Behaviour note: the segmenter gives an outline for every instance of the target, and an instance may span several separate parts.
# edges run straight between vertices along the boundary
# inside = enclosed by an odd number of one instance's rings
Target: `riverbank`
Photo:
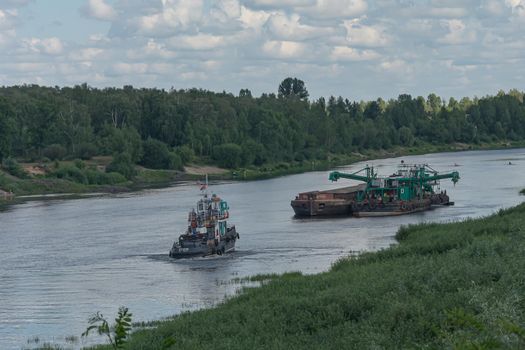
[[[117,193],[135,191],[150,188],[157,188],[166,187],[178,182],[197,181],[203,181],[205,169],[210,169],[208,176],[210,180],[248,181],[272,178],[311,171],[325,171],[337,166],[347,165],[362,161],[412,155],[443,152],[454,152],[470,150],[484,150],[518,148],[525,147],[525,141],[521,142],[514,142],[474,144],[461,144],[439,145],[423,144],[413,147],[397,147],[386,150],[369,150],[344,154],[332,154],[323,160],[281,162],[276,164],[266,164],[262,166],[236,169],[222,169],[204,164],[188,166],[185,171],[167,170],[156,170],[137,167],[137,173],[131,180],[110,184],[96,185],[76,182],[71,179],[49,178],[39,174],[23,179],[12,176],[0,170],[0,188],[12,192],[15,196],[15,200],[6,201],[0,198],[0,204],[16,203],[24,199],[23,196],[54,195],[72,196],[89,193]],[[104,163],[109,163],[110,159],[104,159]],[[99,162],[94,162],[95,165],[100,166]]]
[[[326,273],[304,276],[299,273],[259,276],[252,280],[262,281],[262,287],[244,289],[240,294],[213,308],[179,315],[170,320],[151,323],[153,327],[134,333],[125,349],[202,349],[291,348],[295,349],[376,348],[522,348],[525,344],[525,308],[521,297],[525,292],[523,283],[525,264],[522,253],[525,248],[525,203],[488,217],[447,224],[423,224],[400,228],[396,237],[400,244],[381,251],[340,260]]]

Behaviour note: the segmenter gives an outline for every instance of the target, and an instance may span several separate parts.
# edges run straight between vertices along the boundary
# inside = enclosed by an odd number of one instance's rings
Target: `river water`
[[[231,222],[235,224],[241,238],[237,243],[237,252],[225,256],[173,261],[166,256],[173,242],[186,226],[187,211],[199,200],[199,187],[195,184],[183,184],[163,189],[83,199],[33,201],[13,206],[0,214],[0,349],[16,349],[35,346],[36,342],[27,343],[29,339],[52,342],[75,348],[86,344],[83,340],[66,344],[66,336],[78,336],[85,330],[89,316],[99,310],[111,320],[120,304],[129,307],[135,321],[155,320],[185,311],[215,305],[240,287],[231,280],[256,274],[300,271],[307,274],[325,271],[339,258],[359,252],[377,250],[395,244],[394,235],[400,225],[429,221],[448,221],[491,214],[501,208],[516,205],[525,198],[517,193],[525,186],[525,149],[445,153],[378,160],[366,162],[377,167],[379,174],[392,174],[402,158],[407,163],[427,163],[439,171],[459,170],[461,179],[455,187],[448,179],[441,182],[441,188],[447,192],[456,205],[405,216],[377,218],[295,219],[289,202],[298,192],[347,186],[355,182],[343,179],[336,183],[328,182],[328,171],[300,174],[262,181],[212,184],[210,190],[224,197],[230,204]],[[365,166],[364,162],[338,169],[344,171],[355,171]]]

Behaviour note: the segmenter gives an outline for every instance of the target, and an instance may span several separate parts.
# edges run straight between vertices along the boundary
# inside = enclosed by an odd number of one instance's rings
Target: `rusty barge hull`
[[[300,193],[295,199],[291,201],[291,205],[294,211],[297,216],[314,216],[351,215],[352,211],[352,205],[355,200],[356,193],[363,190],[364,186],[362,185],[358,185],[331,190],[319,191],[313,191]]]
[[[357,200],[357,193],[363,190],[364,185],[359,185],[332,190],[322,191],[314,191],[301,193],[290,203],[297,217],[335,216],[342,215],[358,217],[370,217],[393,216],[403,215],[428,210],[434,206],[447,205],[454,205],[449,201],[448,196],[441,194],[436,194],[426,198],[407,201],[393,201],[388,203],[378,202],[365,202]]]

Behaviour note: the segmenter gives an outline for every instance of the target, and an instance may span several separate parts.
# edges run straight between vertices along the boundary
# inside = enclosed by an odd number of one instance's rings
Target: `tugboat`
[[[324,191],[313,191],[300,193],[290,202],[296,216],[352,215],[358,217],[401,215],[430,209],[432,206],[443,205],[453,205],[445,191],[436,192],[435,188],[439,185],[439,180],[450,178],[455,185],[460,177],[457,171],[441,174],[436,171],[426,164],[414,165],[407,165],[402,161],[397,172],[389,176],[378,177],[373,167],[368,166],[351,174],[334,171],[329,174],[329,180],[336,181],[341,178],[353,179],[364,182],[360,185]]]
[[[174,243],[169,253],[169,256],[177,259],[197,256],[220,255],[234,251],[236,242],[239,236],[234,225],[230,227],[227,222],[229,218],[229,206],[226,202],[213,193],[210,198],[206,190],[203,196],[197,203],[197,210],[193,209],[189,212],[188,219],[188,226],[186,232],[180,236]]]

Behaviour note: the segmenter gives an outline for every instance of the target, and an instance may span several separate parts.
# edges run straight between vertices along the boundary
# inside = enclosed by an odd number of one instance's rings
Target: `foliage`
[[[258,288],[247,288],[239,295],[214,308],[180,315],[171,320],[160,322],[156,328],[141,330],[132,334],[126,349],[162,348],[165,340],[177,334],[177,342],[171,349],[217,348],[222,349],[272,348],[309,349],[369,348],[386,349],[439,349],[446,348],[469,349],[491,349],[496,348],[517,349],[525,347],[525,314],[523,274],[525,261],[522,257],[525,246],[525,203],[517,207],[501,211],[490,217],[449,224],[427,224],[405,227],[399,245],[374,253],[365,253],[357,257],[350,257],[335,263],[329,272],[314,275],[286,274],[281,276],[267,275],[253,279],[265,282]]]
[[[89,184],[89,181],[86,175],[82,170],[75,166],[71,165],[62,165],[51,174],[59,179],[63,179],[75,182],[82,184]]]
[[[242,151],[241,147],[237,145],[232,143],[224,144],[216,147],[213,154],[213,158],[218,162],[219,166],[229,168],[236,168],[241,165],[242,155]]]
[[[416,97],[406,94],[399,95],[395,100],[351,101],[340,96],[308,100],[308,93],[302,80],[290,77],[283,80],[277,92],[254,97],[248,89],[241,89],[239,96],[196,89],[181,90],[137,89],[131,87],[98,89],[84,85],[60,88],[49,88],[35,85],[0,87],[0,159],[9,157],[39,160],[42,156],[59,159],[88,159],[95,155],[130,154],[132,162],[156,169],[180,168],[189,162],[213,159],[218,163],[240,166],[264,166],[271,163],[326,159],[329,154],[346,154],[373,150],[390,149],[400,146],[475,144],[489,142],[504,146],[511,142],[525,140],[525,105],[522,92],[515,90],[479,98],[444,101],[434,94]],[[242,149],[240,159],[228,152],[223,152],[222,145],[236,145]],[[221,154],[228,159],[219,159]]]
[[[67,154],[67,149],[63,146],[59,144],[52,144],[50,145],[45,147],[42,152],[43,156],[48,158],[51,160],[62,160]]]
[[[114,326],[110,327],[108,322],[99,311],[93,316],[88,321],[90,325],[82,335],[82,337],[87,337],[91,331],[96,330],[101,335],[105,335],[113,349],[122,349],[126,343],[129,334],[131,330],[131,322],[132,314],[128,312],[128,308],[120,306]]]
[[[148,138],[143,144],[143,155],[142,159],[141,164],[148,168],[157,169],[170,169],[170,152],[167,145],[161,141],[152,138]]]
[[[525,195],[525,189],[522,189],[520,192],[520,194]]]
[[[279,86],[278,93],[278,97],[290,98],[294,98],[305,99],[308,97],[308,93],[306,89],[303,81],[296,78],[287,77],[289,78],[284,79]]]
[[[22,168],[14,158],[7,158],[3,159],[2,164],[2,168],[12,175],[19,178],[24,179],[29,177],[28,173]]]
[[[122,174],[126,179],[131,179],[136,173],[135,166],[131,160],[131,156],[127,153],[121,153],[114,156],[113,160],[106,168],[106,172],[110,173],[115,172]]]
[[[92,158],[93,156],[97,155],[98,151],[97,147],[94,144],[85,142],[86,143],[82,143],[77,146],[78,147],[76,152],[75,155],[84,160],[88,160]]]
[[[105,173],[99,171],[95,169],[87,168],[83,162],[79,160],[75,160],[75,165],[67,164],[60,164],[54,171],[49,174],[49,176],[85,185],[112,185],[126,182],[126,179],[125,175],[112,169]],[[127,171],[124,166],[122,171]]]

